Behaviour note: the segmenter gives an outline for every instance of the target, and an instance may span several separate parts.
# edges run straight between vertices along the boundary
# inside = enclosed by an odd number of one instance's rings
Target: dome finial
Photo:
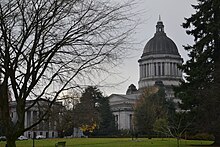
[[[161,15],[159,15],[159,21],[161,21]]]
[[[164,32],[164,26],[162,21],[161,20],[161,16],[159,14],[159,19],[156,26],[156,32]]]

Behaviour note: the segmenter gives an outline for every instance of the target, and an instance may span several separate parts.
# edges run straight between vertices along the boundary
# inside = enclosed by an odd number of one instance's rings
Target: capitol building
[[[172,99],[174,102],[179,100],[174,98],[173,86],[178,86],[179,82],[182,78],[182,72],[178,69],[178,65],[182,64],[183,60],[180,55],[177,47],[173,40],[170,39],[166,34],[164,30],[164,25],[160,18],[156,25],[156,31],[153,37],[148,41],[143,50],[143,53],[138,61],[139,65],[139,75],[138,88],[132,84],[128,87],[126,94],[112,94],[109,99],[111,108],[115,117],[116,122],[119,130],[130,130],[132,126],[132,120],[134,109],[134,104],[139,97],[141,93],[144,89],[148,87],[153,86],[157,83],[163,84],[165,88],[166,96],[167,99]]]

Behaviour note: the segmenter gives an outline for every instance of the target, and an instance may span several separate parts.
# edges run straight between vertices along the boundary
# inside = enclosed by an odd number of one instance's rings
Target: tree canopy
[[[145,89],[140,97],[140,99],[138,99],[135,105],[134,112],[134,117],[135,131],[137,131],[141,133],[152,133],[154,124],[155,123],[157,119],[165,118],[166,120],[167,116],[167,113],[165,94],[164,88],[160,87],[160,88],[155,86],[153,87],[149,87]]]
[[[7,143],[9,147],[16,147],[15,142],[16,138],[26,131],[38,124],[40,121],[28,127],[24,127],[25,112],[31,109],[41,98],[50,100],[52,105],[62,91],[72,88],[76,88],[82,85],[86,84],[85,80],[91,80],[99,70],[106,71],[106,66],[118,61],[125,53],[125,49],[124,45],[129,35],[134,27],[129,15],[130,3],[112,3],[108,1],[96,0],[6,0],[2,0],[0,4],[0,72],[1,76],[0,91],[0,111],[7,138]],[[12,98],[16,101],[17,105],[16,110],[18,118],[14,123],[10,117],[10,103],[8,98],[9,90],[12,94]],[[36,101],[30,107],[26,107],[26,99],[31,99]],[[41,121],[48,111],[39,119]]]
[[[194,36],[195,45],[184,46],[186,50],[189,51],[189,55],[190,59],[186,63],[180,67],[186,74],[185,78],[186,80],[181,83],[180,87],[176,89],[177,96],[182,100],[181,108],[185,110],[190,110],[189,112],[196,117],[194,125],[197,131],[207,131],[213,133],[215,137],[215,144],[220,145],[220,110],[219,108],[220,102],[220,62],[220,2],[219,0],[198,0],[198,4],[192,7],[197,11],[190,18],[186,18],[186,22],[182,26],[187,29],[187,34]]]
[[[88,86],[82,94],[82,95],[80,99],[80,103],[77,104],[73,111],[74,112],[73,117],[75,125],[76,123],[75,127],[79,127],[85,132],[83,133],[88,133],[85,135],[102,135],[100,136],[106,135],[110,135],[116,131],[116,127],[114,117],[110,109],[109,101],[108,97],[103,96],[102,92],[96,87],[92,86]]]

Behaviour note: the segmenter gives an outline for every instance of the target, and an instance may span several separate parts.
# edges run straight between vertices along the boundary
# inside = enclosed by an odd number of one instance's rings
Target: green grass
[[[155,139],[156,138],[152,139],[141,138],[137,140],[133,141],[129,138],[76,138],[72,139],[51,139],[39,140],[35,140],[35,147],[54,147],[56,142],[61,141],[66,141],[66,147],[176,147],[177,145],[176,146],[177,143],[175,139],[163,139],[159,138]],[[194,141],[185,140],[181,140],[180,143],[180,147],[184,147],[192,145],[208,145],[212,143],[212,141],[200,141],[192,140]],[[33,147],[33,141],[31,140],[27,140],[25,141],[17,141],[16,143],[17,147]],[[5,142],[0,142],[0,147],[5,147]]]

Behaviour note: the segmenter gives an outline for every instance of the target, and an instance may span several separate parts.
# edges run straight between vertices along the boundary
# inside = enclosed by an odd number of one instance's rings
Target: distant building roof
[[[127,95],[133,94],[137,92],[137,89],[135,85],[133,84],[131,84],[128,88],[126,92],[126,96]]]

